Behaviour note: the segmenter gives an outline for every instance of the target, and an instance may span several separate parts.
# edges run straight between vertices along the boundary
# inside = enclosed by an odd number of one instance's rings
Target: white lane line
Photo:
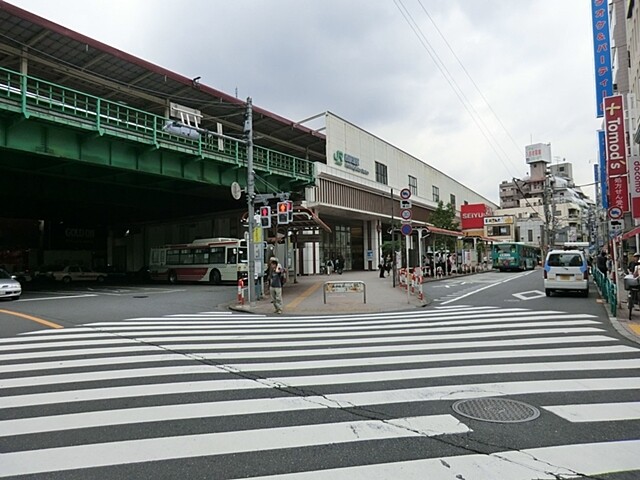
[[[69,296],[51,297],[31,298],[27,299],[23,298],[16,301],[18,302],[23,302],[44,301],[55,300],[74,299],[91,297],[95,297],[99,295],[93,294],[85,294],[83,295],[73,295]]]
[[[175,394],[186,394],[198,392],[213,392],[233,390],[262,389],[274,388],[272,386],[261,382],[249,380],[208,380],[206,381],[196,381],[142,385],[99,388],[19,395],[3,397],[0,405],[0,409],[52,404],[57,403],[71,403],[98,400],[106,400],[116,398],[126,398]]]
[[[441,303],[441,305],[446,305],[451,303],[462,299],[480,292],[485,290],[522,277],[531,273],[532,272],[527,272],[529,273],[508,278],[504,280],[494,283],[485,286],[469,292],[452,299],[446,301]]]
[[[623,353],[638,353],[638,348],[622,345],[603,347],[585,347],[546,349],[471,352],[439,354],[411,355],[373,357],[345,358],[326,360],[295,361],[260,363],[228,364],[231,368],[246,371],[300,370],[352,367],[393,365],[415,363],[426,363],[490,359],[539,358],[561,356],[586,355],[599,355]],[[201,357],[208,358],[206,353]]]
[[[342,338],[320,339],[290,341],[278,337],[278,342],[268,336],[260,338],[264,341],[253,342],[239,341],[242,337],[233,337],[231,341],[227,340],[223,343],[219,335],[194,335],[194,331],[186,335],[177,335],[173,332],[165,333],[162,337],[155,334],[138,334],[134,338],[118,337],[113,334],[105,333],[98,333],[94,335],[86,335],[81,339],[70,341],[52,341],[36,343],[9,345],[0,347],[0,352],[9,352],[29,350],[45,351],[49,348],[55,348],[86,347],[90,345],[112,345],[116,344],[127,345],[136,345],[145,342],[162,344],[166,348],[173,348],[172,342],[217,342],[210,345],[214,348],[223,349],[263,348],[267,346],[271,348],[286,347],[301,347],[375,344],[395,342],[420,341],[473,340],[481,338],[510,337],[528,337],[542,335],[593,333],[601,334],[605,331],[601,328],[566,326],[561,322],[560,327],[548,328],[537,328],[481,332],[422,335],[392,335],[388,334],[381,337]]]
[[[188,352],[190,353],[215,351],[215,353],[208,353],[206,358],[214,359],[285,358],[289,357],[328,356],[415,351],[432,351],[454,349],[471,349],[478,348],[544,345],[549,347],[563,345],[593,343],[619,343],[618,339],[602,335],[579,335],[573,336],[514,339],[507,340],[454,342],[427,344],[421,342],[398,345],[364,346],[343,347],[337,348],[328,344],[325,348],[290,350],[254,350],[244,351],[240,350],[217,352],[222,347],[209,344],[191,343],[170,345],[171,350],[176,353]],[[40,351],[20,353],[14,352],[0,355],[0,363],[6,361],[31,360],[47,360],[75,356],[107,355],[136,352],[140,353],[156,351],[161,347],[141,343],[137,345],[124,347],[103,347],[68,350],[52,350],[45,353]]]
[[[542,372],[547,373],[551,372],[574,371],[578,372],[607,370],[614,369],[633,369],[640,368],[640,360],[636,359],[616,360],[562,362],[547,362],[512,364],[473,365],[450,367],[370,372],[282,377],[275,377],[267,378],[267,381],[277,385],[293,386],[298,387],[325,385],[340,385],[373,382],[398,381],[414,379],[441,378],[461,376]]]
[[[155,329],[196,328],[201,325],[224,330],[253,329],[260,331],[271,329],[317,329],[321,327],[330,327],[336,329],[342,329],[350,326],[364,328],[368,326],[423,323],[427,325],[436,324],[447,324],[454,321],[462,322],[473,320],[490,319],[494,318],[498,321],[507,321],[511,317],[525,316],[543,319],[549,316],[567,318],[597,318],[593,315],[585,314],[573,314],[556,311],[548,311],[532,312],[519,309],[510,309],[498,312],[462,313],[446,313],[433,316],[415,315],[411,317],[379,319],[374,320],[368,319],[316,322],[284,321],[260,321],[222,322],[218,319],[209,320],[191,319],[132,320],[113,322],[97,322],[74,328],[69,332],[63,331],[72,335],[78,333],[115,330],[124,331],[147,330]],[[31,332],[27,332],[30,336],[29,340],[38,341],[38,337],[52,336],[47,333],[40,332],[36,335]]]
[[[23,475],[115,465],[205,456],[223,455],[250,452],[377,440],[464,433],[469,432],[469,428],[450,415],[399,418],[385,421],[373,420],[273,428],[134,440],[3,453],[0,468],[0,476]]]
[[[193,321],[175,322],[168,325],[164,322],[155,323],[143,322],[139,323],[129,322],[104,322],[92,324],[90,326],[74,328],[71,334],[97,330],[102,331],[117,331],[122,332],[135,331],[183,329],[184,330],[204,328],[222,332],[233,331],[239,331],[243,333],[263,333],[309,331],[322,329],[326,331],[346,331],[369,330],[392,328],[398,328],[398,325],[419,326],[470,325],[492,323],[504,323],[528,320],[563,319],[594,319],[594,315],[582,314],[565,314],[557,312],[537,312],[533,314],[529,312],[511,312],[511,313],[464,315],[454,318],[437,318],[426,321],[422,318],[401,319],[363,322],[344,322],[339,325],[332,323],[321,323],[310,325],[306,324],[302,325],[289,323],[261,324],[248,324],[228,325],[205,321]],[[68,336],[68,332],[58,336]]]
[[[620,378],[600,378],[558,379],[493,383],[462,384],[404,389],[360,392],[301,397],[298,399],[309,403],[309,408],[313,408],[317,405],[333,408],[349,408],[355,406],[387,405],[391,404],[443,400],[452,401],[473,398],[481,398],[540,393],[627,390],[640,389],[640,377],[622,377]],[[174,394],[186,394],[215,391],[220,388],[229,390],[224,381],[195,381],[191,382],[166,383],[120,387],[110,387],[70,391],[19,395],[2,397],[0,409],[63,403],[74,403],[97,400],[104,400]],[[259,388],[263,389],[281,387],[281,385],[270,385],[266,382],[237,381],[233,389]],[[234,400],[229,403],[229,407],[240,413],[248,413],[240,410],[246,404],[247,400]],[[214,402],[208,404],[217,408],[226,402]],[[255,413],[261,413],[260,405]],[[269,399],[261,399],[268,403]]]
[[[499,350],[476,352],[431,354],[367,356],[363,357],[339,358],[328,360],[309,360],[261,363],[227,363],[225,366],[234,370],[255,372],[266,371],[308,370],[313,369],[392,365],[411,363],[426,363],[468,360],[489,360],[499,358],[532,358],[583,355],[609,355],[619,353],[633,353],[638,352],[637,348],[624,345],[615,345],[604,347],[553,348],[528,350]],[[145,355],[131,355],[119,357],[102,357],[29,363],[17,363],[6,365],[0,365],[0,373],[31,372],[47,370],[62,370],[71,368],[96,367],[107,365],[133,365],[139,363],[154,363],[191,361],[192,362],[202,359],[220,359],[221,355],[202,353],[176,353],[171,354]],[[8,387],[20,379],[0,380],[0,386]],[[102,372],[80,372],[78,376],[93,374],[97,381]],[[227,352],[227,356],[234,357],[236,352]],[[37,384],[39,377],[29,377]],[[218,369],[218,373],[225,373],[228,371]],[[212,364],[208,370],[216,369]]]
[[[510,318],[502,319],[484,319],[471,322],[465,320],[438,322],[419,325],[411,325],[405,328],[396,325],[385,327],[380,326],[342,329],[338,328],[333,328],[326,330],[315,329],[310,332],[289,331],[285,329],[270,331],[240,332],[230,335],[234,331],[220,330],[216,327],[189,326],[153,327],[128,330],[126,327],[103,329],[72,329],[71,333],[52,337],[34,339],[30,338],[23,341],[0,346],[0,351],[14,349],[16,345],[24,346],[29,345],[37,346],[52,340],[59,342],[75,339],[88,338],[99,336],[134,336],[140,338],[152,335],[201,334],[215,335],[220,340],[273,338],[302,338],[348,336],[358,336],[364,334],[375,336],[408,333],[419,333],[492,329],[516,329],[537,326],[544,326],[601,325],[599,321],[587,319],[581,314],[572,315],[554,315],[540,318],[536,316],[522,317],[515,320]]]
[[[432,333],[461,332],[472,330],[502,330],[507,328],[506,324],[493,322],[489,324],[466,325],[437,327],[425,326],[406,328],[392,328],[388,329],[378,328],[365,330],[333,331],[315,331],[311,333],[263,332],[259,334],[251,334],[220,332],[214,329],[202,328],[197,329],[157,330],[138,332],[115,331],[103,332],[103,336],[117,335],[134,337],[140,339],[147,339],[156,335],[163,336],[195,335],[206,335],[218,341],[247,340],[260,340],[267,341],[329,338],[342,337],[359,337],[366,336],[372,338],[376,337],[387,338],[392,335],[404,335]],[[508,329],[523,329],[541,327],[568,327],[584,325],[601,325],[601,322],[590,320],[559,320],[553,321],[549,320],[539,321],[522,319],[521,323],[509,323]],[[1,346],[0,351],[13,350],[17,347],[30,348],[38,347],[39,343]],[[75,338],[75,339],[96,337],[96,333],[88,333],[61,337],[61,339]]]
[[[634,420],[640,419],[640,402],[625,402],[623,403],[608,403],[586,404],[543,406],[543,408],[571,422],[594,422],[611,421]]]
[[[401,479],[405,480],[450,479],[487,480],[505,479],[514,480],[556,480],[598,475],[615,472],[626,472],[640,469],[640,440],[577,444],[536,448],[514,451],[499,452],[487,455],[476,454],[346,467],[296,473],[251,477],[255,480],[307,480],[376,480]]]

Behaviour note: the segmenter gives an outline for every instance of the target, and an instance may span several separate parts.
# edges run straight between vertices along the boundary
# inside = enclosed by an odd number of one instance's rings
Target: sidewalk
[[[392,277],[380,278],[378,270],[372,271],[344,272],[343,274],[298,276],[295,283],[291,277],[283,289],[283,315],[351,314],[411,310],[424,307],[430,303],[429,284],[440,279],[426,279],[423,288],[425,299],[421,301],[416,294],[408,295],[406,289],[397,285],[393,288]],[[273,307],[268,296],[260,300],[256,301],[249,305],[230,305],[229,308],[233,310],[262,314],[275,315]],[[326,282],[364,282],[364,292],[324,292],[324,286]],[[450,279],[459,278],[470,274],[454,274],[443,279]]]
[[[624,287],[624,272],[618,271],[616,277],[616,283],[618,299],[618,303],[615,316],[610,315],[612,323],[619,332],[627,338],[637,343],[640,343],[640,308],[635,308],[632,312],[631,319],[629,319],[629,315],[627,297],[628,293]],[[605,305],[608,312],[612,312],[609,306]]]

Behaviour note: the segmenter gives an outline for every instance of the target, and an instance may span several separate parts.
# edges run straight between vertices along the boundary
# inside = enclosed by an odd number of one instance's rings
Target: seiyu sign
[[[607,173],[607,182],[609,197],[609,207],[618,207],[624,212],[629,211],[627,176],[628,169],[627,164],[626,145],[624,121],[623,99],[622,95],[614,95],[616,96],[605,97],[603,102],[604,106],[605,135],[606,151]]]

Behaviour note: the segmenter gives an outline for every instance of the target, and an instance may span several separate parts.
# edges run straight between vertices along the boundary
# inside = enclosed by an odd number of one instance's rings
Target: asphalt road
[[[450,479],[465,480],[591,478],[623,480],[640,479],[640,357],[638,345],[616,334],[593,290],[589,298],[569,294],[545,298],[539,271],[510,274],[492,273],[431,283],[426,291],[433,301],[428,307],[409,312],[356,315],[267,317],[227,312],[218,306],[234,298],[234,288],[190,285],[175,288],[132,286],[125,289],[77,287],[55,300],[58,294],[28,291],[21,301],[0,304],[1,309],[65,324],[57,330],[12,314],[0,313],[1,324],[24,322],[23,335],[3,334],[0,352],[0,477],[63,479],[171,478],[386,479]]]

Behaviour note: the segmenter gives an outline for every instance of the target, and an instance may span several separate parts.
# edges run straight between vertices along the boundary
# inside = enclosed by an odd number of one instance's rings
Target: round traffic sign
[[[411,196],[411,190],[408,188],[403,188],[400,192],[400,197],[405,200],[409,199]]]
[[[623,214],[623,212],[621,208],[613,206],[615,207],[609,207],[608,212],[609,218],[614,220],[622,218]]]
[[[412,217],[412,211],[409,209],[405,209],[401,210],[401,218],[404,220],[410,220]]]
[[[412,232],[412,228],[411,224],[402,224],[401,229],[401,233],[407,236],[411,234]]]

